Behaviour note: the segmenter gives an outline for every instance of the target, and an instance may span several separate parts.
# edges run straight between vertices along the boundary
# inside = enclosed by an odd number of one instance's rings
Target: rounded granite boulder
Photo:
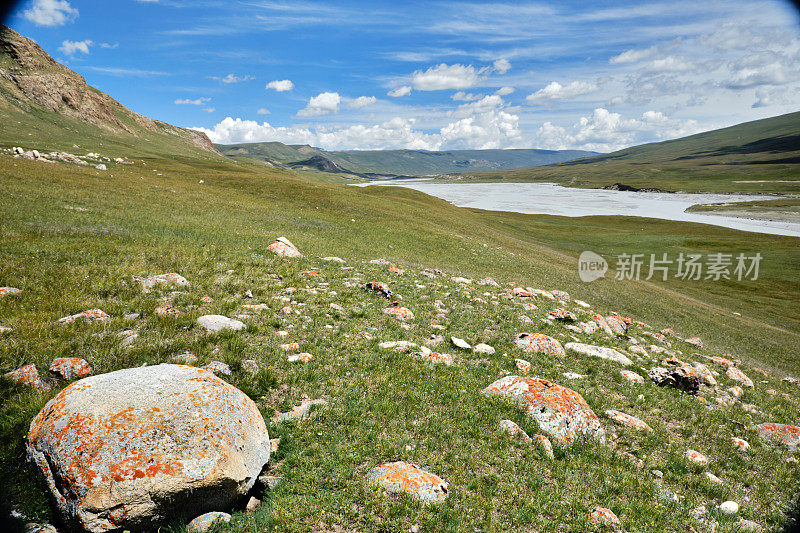
[[[70,528],[89,531],[149,530],[158,524],[178,516],[192,517],[207,511],[225,509],[250,490],[270,456],[270,441],[263,417],[252,400],[239,390],[206,370],[182,365],[163,364],[155,366],[132,368],[84,378],[65,388],[39,412],[30,425],[27,447],[28,458],[38,466],[63,520]]]

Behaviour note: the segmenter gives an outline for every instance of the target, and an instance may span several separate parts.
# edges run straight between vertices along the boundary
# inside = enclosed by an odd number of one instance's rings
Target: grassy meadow
[[[741,515],[767,528],[784,528],[800,479],[800,470],[783,448],[761,442],[747,427],[760,422],[797,423],[800,388],[781,381],[782,376],[800,374],[798,300],[800,296],[800,250],[797,239],[744,233],[712,226],[622,217],[563,218],[461,209],[413,190],[389,187],[351,188],[315,174],[272,170],[254,162],[186,152],[168,156],[151,151],[143,141],[122,140],[80,148],[134,160],[131,166],[109,164],[108,170],[0,157],[0,284],[22,288],[22,294],[0,298],[0,324],[14,329],[0,337],[0,370],[5,372],[33,361],[43,377],[53,358],[71,356],[86,358],[97,373],[165,361],[188,349],[204,364],[214,359],[229,363],[234,375],[224,377],[258,402],[266,420],[308,398],[325,398],[330,405],[302,421],[269,424],[270,435],[282,437],[270,468],[285,480],[251,516],[239,511],[222,531],[407,531],[416,523],[425,531],[587,531],[586,513],[595,503],[612,509],[628,531],[708,531],[710,518],[720,522],[717,531],[736,531],[735,520],[715,513],[714,506],[730,498],[741,504]],[[508,281],[544,289],[564,289],[605,315],[614,312],[706,341],[705,354],[730,353],[757,385],[731,406],[718,409],[676,390],[625,382],[616,363],[570,354],[562,360],[521,353],[512,342],[518,332],[543,332],[558,339],[625,348],[625,342],[601,334],[579,335],[542,319],[558,304],[539,298],[533,311],[502,297]],[[484,397],[479,391],[507,372],[516,373],[515,356],[531,361],[532,373],[580,392],[603,422],[611,445],[557,447],[555,460],[497,430],[498,420],[509,417],[533,435],[536,425],[509,403]],[[603,279],[587,285],[578,281],[577,256],[585,248],[599,253],[760,252],[764,257],[758,282],[640,282]],[[54,520],[45,496],[24,460],[24,437],[31,419],[57,390],[41,395],[3,379],[0,413],[0,487],[5,505],[36,521]],[[384,462],[403,459],[420,465],[449,481],[451,494],[442,506],[424,507],[408,497],[387,495],[364,482],[367,471]],[[431,332],[495,346],[496,355],[481,355],[446,344],[436,349],[454,355],[456,364],[447,368],[377,346],[384,340],[409,340],[422,345]],[[358,287],[369,280],[386,281],[416,315],[407,328],[381,311],[388,301]],[[179,271],[192,285],[171,298],[166,290],[144,294],[132,277]],[[246,331],[204,335],[194,319],[209,313],[245,315]],[[113,317],[104,325],[56,325],[56,319],[97,306]],[[655,430],[647,435],[616,425],[602,412],[615,408],[644,419]],[[306,256],[286,261],[265,250],[278,235],[288,237]],[[288,363],[280,343],[295,342],[315,357],[306,364]],[[502,287],[462,286],[450,280],[455,274],[475,279],[492,275]],[[682,458],[688,447],[712,458],[705,470]],[[661,357],[634,358],[633,370],[644,375]],[[153,312],[168,298],[181,315],[164,319]],[[140,337],[129,349],[120,345],[119,331],[134,328]],[[406,271],[400,276],[367,261],[384,257]],[[705,362],[688,343],[673,341],[686,359]],[[242,359],[255,359],[262,369],[253,377],[240,368]],[[748,439],[753,449],[740,453],[730,444],[732,435]],[[447,276],[429,279],[417,273],[424,267],[443,269]],[[702,521],[689,511],[702,504],[710,511]],[[346,259],[346,267],[317,259],[331,255]],[[242,305],[265,303],[270,308],[258,313]],[[706,469],[724,480],[718,486],[705,478]],[[181,532],[185,522],[178,516],[168,530]],[[72,146],[66,138],[38,149]],[[718,366],[723,387],[734,384]],[[572,381],[562,375],[569,371],[586,377]],[[700,394],[714,406],[716,392]],[[631,333],[649,344],[637,325]],[[588,311],[570,306],[584,320]],[[448,311],[440,318],[436,300]],[[319,277],[300,273],[316,268]]]

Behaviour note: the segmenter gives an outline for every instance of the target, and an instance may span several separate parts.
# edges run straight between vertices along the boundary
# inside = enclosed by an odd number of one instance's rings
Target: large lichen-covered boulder
[[[270,455],[270,441],[265,423],[255,404],[244,393],[205,370],[182,365],[163,364],[155,366],[127,369],[85,378],[66,387],[39,412],[30,425],[27,448],[28,458],[38,466],[64,522],[74,529],[91,531],[152,530],[155,525],[178,516],[192,517],[207,511],[224,509],[251,489]]]
[[[559,442],[572,442],[579,439],[590,438],[605,444],[605,433],[599,419],[579,393],[541,378],[510,375],[496,381],[483,390],[484,394],[501,396],[519,405],[529,417],[535,420],[543,432]]]

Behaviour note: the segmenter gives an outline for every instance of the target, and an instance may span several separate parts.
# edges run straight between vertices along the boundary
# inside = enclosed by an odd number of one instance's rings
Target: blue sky
[[[337,149],[579,148],[606,152],[626,146],[671,138],[800,109],[800,21],[791,3],[778,1],[657,1],[462,2],[410,1],[330,2],[179,0],[31,0],[19,3],[7,23],[18,32],[37,41],[49,54],[85,77],[88,82],[141,114],[178,125],[204,129],[215,142],[229,143],[274,140]]]

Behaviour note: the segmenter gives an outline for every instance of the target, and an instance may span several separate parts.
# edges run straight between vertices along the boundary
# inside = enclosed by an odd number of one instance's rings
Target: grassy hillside
[[[541,165],[564,161],[592,154],[591,152],[572,150],[555,151],[551,150],[522,149],[514,150],[463,150],[441,151],[411,150],[373,150],[327,151],[318,149],[305,145],[286,145],[276,142],[215,145],[224,155],[253,158],[270,162],[274,164],[284,164],[308,159],[313,156],[322,156],[352,172],[391,175],[421,176],[472,170],[478,171],[483,170],[517,168],[522,166]]]
[[[726,192],[800,193],[800,111],[766,119],[754,121],[674,140],[637,146],[615,152],[542,167],[523,168],[498,172],[473,173],[456,178],[481,181],[540,181],[555,182],[581,187],[601,187],[619,182],[636,187],[654,187],[671,190]]]
[[[0,157],[4,201],[0,207],[0,284],[23,288],[21,295],[0,299],[0,324],[14,329],[0,338],[0,369],[4,372],[34,361],[43,374],[53,357],[84,356],[97,372],[172,360],[173,355],[192,350],[202,364],[218,358],[236,370],[229,380],[255,398],[266,417],[294,406],[305,396],[325,398],[331,405],[304,422],[271,423],[270,434],[282,438],[273,469],[286,480],[253,515],[237,514],[230,531],[334,529],[404,531],[417,522],[427,531],[462,530],[465,523],[483,530],[586,531],[585,511],[596,503],[612,508],[630,530],[684,531],[691,508],[732,498],[743,504],[743,515],[764,525],[782,524],[799,477],[797,466],[784,462],[782,449],[760,442],[744,426],[763,421],[796,422],[798,391],[779,380],[785,372],[800,373],[796,349],[800,337],[796,306],[800,292],[800,249],[793,238],[748,234],[709,226],[617,217],[570,219],[461,209],[412,190],[391,187],[357,188],[296,179],[279,171],[228,160],[211,163],[172,158],[110,167],[108,171]],[[511,342],[520,331],[543,332],[567,342],[574,333],[540,321],[556,304],[536,299],[537,310],[525,310],[494,287],[461,288],[446,277],[430,280],[416,274],[424,266],[477,279],[489,275],[501,282],[567,290],[604,314],[614,311],[687,336],[700,335],[709,346],[703,353],[732,353],[759,385],[730,407],[712,411],[690,396],[650,384],[634,387],[620,378],[614,363],[572,355],[561,361],[522,353]],[[536,449],[497,433],[497,420],[509,417],[531,433],[537,430],[514,406],[481,397],[479,390],[514,367],[515,356],[530,360],[533,374],[573,388],[585,397],[613,436],[613,447],[557,447],[555,462],[547,462]],[[605,280],[583,285],[575,274],[576,255],[586,247],[603,254],[642,252],[760,251],[765,257],[761,279],[745,283],[658,283]],[[32,417],[53,393],[42,396],[3,380],[4,401],[0,413],[3,491],[10,505],[33,519],[53,519],[45,498],[22,459],[22,438]],[[411,499],[387,497],[364,482],[366,471],[382,462],[399,458],[421,464],[449,481],[452,494],[443,507],[424,508]],[[377,342],[402,339],[423,343],[434,323],[446,326],[445,334],[494,345],[498,354],[484,357],[446,345],[439,349],[457,356],[453,367],[423,363],[407,354],[378,349]],[[387,301],[364,292],[357,284],[372,279],[388,281],[417,316],[407,330],[380,311]],[[181,272],[193,285],[182,295],[142,294],[132,277],[169,271]],[[240,334],[204,335],[193,319],[205,313],[244,314],[248,329]],[[106,326],[56,326],[59,317],[99,306],[113,317]],[[643,417],[656,431],[646,438],[601,416],[610,407]],[[278,235],[288,236],[307,256],[289,263],[270,255],[265,248]],[[722,487],[706,481],[703,471],[681,458],[686,448],[698,449],[714,458],[710,470],[725,481]],[[316,358],[305,365],[290,364],[278,344],[295,340]],[[365,261],[383,256],[407,270],[399,277]],[[755,446],[747,457],[731,448],[729,436],[744,436]],[[626,349],[626,343],[595,333],[579,340]],[[159,318],[153,311],[167,300],[182,313],[177,319]],[[121,346],[118,332],[134,328],[141,338],[129,350]],[[264,371],[253,378],[238,368],[242,359],[256,359]],[[319,261],[317,256],[343,256],[354,271]],[[683,358],[704,361],[690,346],[674,341]],[[637,359],[637,373],[657,363],[659,356]],[[265,302],[271,309],[257,314],[242,305]],[[721,531],[732,531],[735,523],[720,516]],[[578,381],[565,380],[565,370],[588,376]],[[442,319],[433,304],[437,298],[448,311]],[[282,283],[268,282],[271,272],[284,275]],[[763,414],[748,413],[744,404],[755,404]],[[274,336],[278,329],[291,331],[288,340]],[[320,280],[299,274],[317,268]],[[664,472],[663,481],[650,475],[652,468]],[[345,312],[332,312],[330,302],[344,306]],[[142,315],[134,321],[122,318],[133,311]],[[529,325],[518,321],[523,313],[534,320]],[[252,300],[240,298],[248,288],[255,294]],[[648,344],[641,327],[632,332]],[[301,314],[283,314],[286,304]],[[766,394],[768,387],[791,396]],[[584,318],[587,311],[569,305]]]

